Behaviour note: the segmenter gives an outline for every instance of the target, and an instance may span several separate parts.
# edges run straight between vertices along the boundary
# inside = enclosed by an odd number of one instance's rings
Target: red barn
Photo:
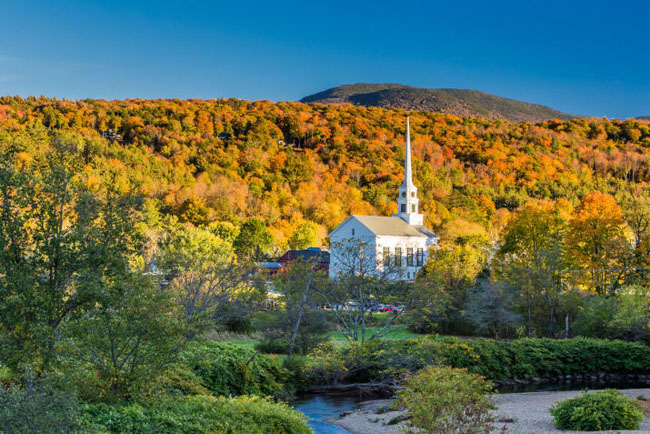
[[[312,262],[316,263],[316,270],[321,270],[328,274],[329,271],[330,253],[315,247],[311,247],[303,250],[289,250],[276,261],[286,266],[290,262],[298,260],[304,262]]]

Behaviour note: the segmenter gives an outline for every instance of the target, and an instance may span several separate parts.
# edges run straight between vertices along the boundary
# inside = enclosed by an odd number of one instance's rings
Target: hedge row
[[[532,338],[520,339],[509,342],[480,339],[464,341],[454,338],[442,338],[428,339],[423,342],[425,349],[431,341],[434,347],[438,346],[445,363],[454,367],[463,367],[493,380],[520,379],[528,379],[536,377],[555,377],[561,375],[578,375],[599,372],[611,374],[650,374],[650,347],[638,343],[582,338],[558,340],[543,338]]]
[[[331,382],[351,383],[399,379],[402,374],[416,371],[430,365],[445,365],[457,368],[465,368],[469,371],[495,381],[577,375],[599,372],[610,374],[641,374],[650,375],[650,347],[637,343],[581,338],[558,340],[542,338],[520,339],[508,342],[488,339],[460,339],[452,337],[427,337],[421,339],[397,341],[371,341],[362,346],[354,344],[341,349],[326,345],[321,346],[310,355],[310,361],[304,369],[306,381],[321,384]]]

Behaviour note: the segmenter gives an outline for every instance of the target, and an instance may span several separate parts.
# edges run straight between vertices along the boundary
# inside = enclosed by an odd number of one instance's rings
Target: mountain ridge
[[[368,83],[358,83],[338,86],[304,97],[299,101],[305,103],[348,103],[364,106],[375,106],[385,108],[399,108],[410,110],[447,113],[461,117],[482,118],[490,120],[503,119],[514,121],[523,121],[538,122],[552,119],[569,120],[583,117],[562,112],[543,105],[529,103],[502,97],[476,90],[468,89],[440,88],[435,89],[414,87],[395,83],[374,84]]]

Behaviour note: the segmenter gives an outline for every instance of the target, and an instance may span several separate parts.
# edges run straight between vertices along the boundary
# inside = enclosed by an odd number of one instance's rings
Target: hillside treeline
[[[614,196],[619,205],[646,190],[650,179],[650,123],[638,120],[584,119],[533,123],[463,119],[449,115],[365,107],[236,100],[97,100],[67,101],[45,98],[0,97],[0,138],[3,148],[11,147],[24,159],[53,145],[56,140],[75,141],[87,164],[78,170],[88,183],[96,182],[108,164],[125,174],[136,191],[151,199],[159,211],[200,226],[223,221],[239,226],[252,218],[261,218],[273,236],[272,245],[276,250],[326,242],[325,235],[351,213],[389,215],[394,212],[397,189],[402,179],[403,145],[406,114],[411,116],[415,178],[427,224],[443,235],[452,227],[478,225],[494,240],[511,212],[530,201],[565,199],[574,206],[586,195],[595,190]]]

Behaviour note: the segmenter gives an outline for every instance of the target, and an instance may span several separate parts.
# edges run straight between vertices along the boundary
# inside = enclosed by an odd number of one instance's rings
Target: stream
[[[304,414],[309,418],[308,424],[313,430],[315,434],[351,434],[348,430],[326,422],[325,419],[336,418],[342,413],[356,410],[361,400],[352,396],[330,395],[304,395],[290,402],[293,407]],[[549,391],[563,391],[588,389],[592,390],[608,388],[623,389],[646,387],[637,383],[617,382],[574,382],[570,383],[551,383],[511,385],[499,387],[499,393],[515,393]]]
[[[311,395],[305,395],[295,400],[290,403],[296,410],[300,411],[310,418],[307,423],[313,430],[315,434],[349,434],[350,432],[345,429],[323,421],[328,418],[335,418],[345,411],[352,411],[356,409],[359,400],[349,396]]]

